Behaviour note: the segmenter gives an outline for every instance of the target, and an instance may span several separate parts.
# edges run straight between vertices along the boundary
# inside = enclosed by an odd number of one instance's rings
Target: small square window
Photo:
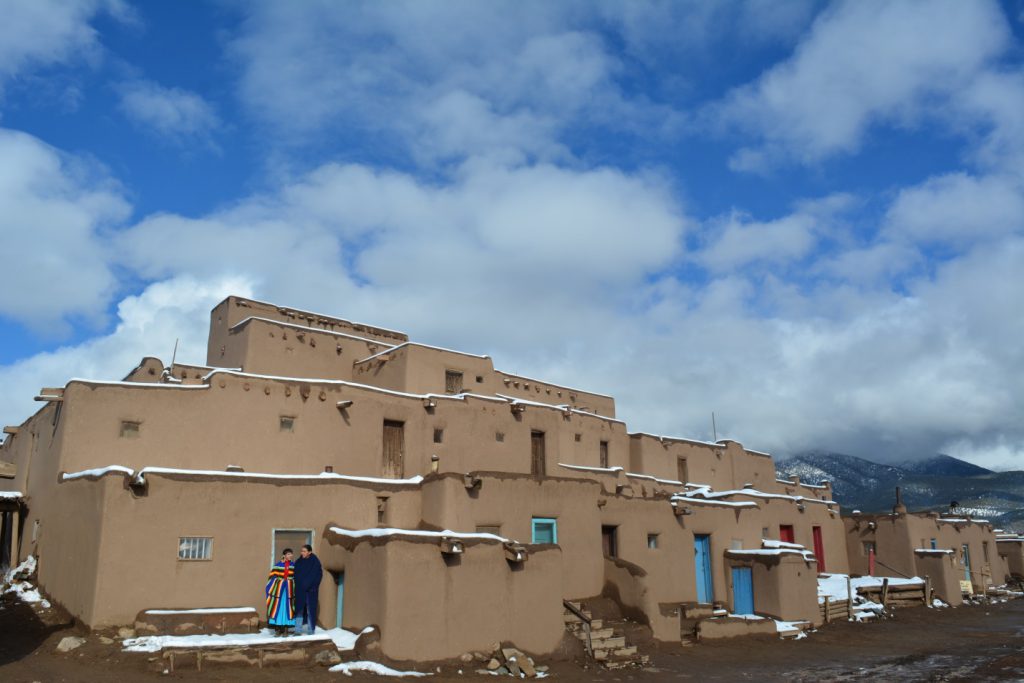
[[[557,520],[553,518],[532,518],[532,543],[537,544],[557,544]]]
[[[290,416],[281,416],[279,420],[279,430],[282,432],[294,432],[294,426],[295,418]]]
[[[212,537],[179,537],[178,554],[178,559],[183,561],[210,560],[212,557]]]
[[[769,539],[771,538],[769,534],[770,532],[768,527],[762,527],[761,532],[761,538],[764,539]]]
[[[504,442],[504,440],[505,436],[503,432],[496,432],[495,434],[495,438],[496,442]]]
[[[582,438],[582,434],[580,433],[575,433],[574,438],[575,442],[581,442]]]
[[[140,423],[132,421],[122,421],[120,428],[120,437],[125,438],[138,438],[140,434]]]
[[[650,549],[658,549],[659,545],[659,534],[649,533],[647,536],[647,547]]]
[[[475,379],[476,383],[481,384],[484,382],[484,377],[482,376],[476,376]]]
[[[433,443],[443,443],[444,429],[438,428],[433,429]]]
[[[446,393],[454,394],[461,393],[463,389],[463,373],[461,372],[449,370],[445,372],[445,389]]]

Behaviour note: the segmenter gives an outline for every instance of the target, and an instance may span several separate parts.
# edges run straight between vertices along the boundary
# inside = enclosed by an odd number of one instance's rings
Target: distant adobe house
[[[897,489],[897,502],[891,514],[864,515],[857,512],[845,519],[847,546],[851,572],[858,574],[895,577],[928,577],[936,596],[953,606],[962,605],[964,588],[970,587],[971,592],[984,595],[990,586],[1003,584],[1011,572],[997,545],[996,533],[988,521],[959,515],[942,515],[936,512],[909,513],[899,499]],[[1008,544],[1006,550],[1009,555],[1012,548]]]
[[[70,379],[65,386],[40,390],[41,409],[18,427],[9,427],[0,455],[3,562],[37,556],[39,586],[90,628],[131,624],[143,610],[262,606],[266,570],[284,547],[311,542],[324,563],[320,619],[325,627],[378,625],[382,652],[391,659],[420,661],[453,657],[503,640],[540,655],[556,650],[565,632],[566,602],[607,595],[649,626],[656,639],[676,642],[693,621],[716,610],[820,623],[815,580],[819,571],[848,572],[847,535],[829,486],[776,479],[772,457],[732,441],[707,442],[630,432],[616,416],[612,397],[499,371],[490,358],[411,342],[399,332],[233,296],[212,309],[207,366],[172,364],[147,357],[120,382]],[[914,557],[893,561],[911,569]]]

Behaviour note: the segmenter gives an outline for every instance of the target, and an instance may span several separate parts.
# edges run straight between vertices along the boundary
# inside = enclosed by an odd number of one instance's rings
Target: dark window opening
[[[617,526],[601,526],[602,540],[602,546],[604,555],[613,558],[617,557]]]
[[[599,449],[599,457],[600,467],[605,468],[609,468],[609,443],[606,441],[601,441]]]
[[[436,427],[433,431],[433,443],[443,443],[444,430]]]
[[[446,393],[456,394],[462,392],[463,388],[463,373],[461,372],[449,370],[445,372],[445,389]]]

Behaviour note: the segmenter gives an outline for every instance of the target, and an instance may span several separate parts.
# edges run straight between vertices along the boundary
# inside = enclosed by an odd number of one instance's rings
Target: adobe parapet
[[[287,323],[292,323],[311,328],[345,333],[393,345],[408,341],[408,336],[401,332],[364,324],[318,313],[285,307],[262,301],[231,295],[215,306],[211,312],[211,322],[207,356],[207,363],[214,365],[222,365],[223,352],[226,346],[229,330],[247,318],[262,318]]]

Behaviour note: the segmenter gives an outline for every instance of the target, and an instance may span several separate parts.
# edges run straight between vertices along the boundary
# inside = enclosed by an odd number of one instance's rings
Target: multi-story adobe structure
[[[37,556],[39,584],[50,597],[91,628],[132,623],[143,609],[261,606],[267,568],[284,546],[312,542],[326,569],[321,595],[321,624],[356,628],[377,624],[383,655],[399,660],[442,659],[508,640],[538,655],[556,650],[564,634],[563,601],[611,595],[664,641],[679,640],[681,627],[716,603],[733,613],[820,622],[815,580],[819,571],[847,572],[845,530],[829,487],[776,479],[772,457],[732,441],[709,442],[631,432],[615,415],[614,398],[496,370],[490,358],[413,343],[402,333],[232,296],[212,310],[207,367],[145,359],[120,382],[70,379],[64,387],[41,390],[42,408],[18,427],[7,427],[0,472],[3,547],[11,560]]]

